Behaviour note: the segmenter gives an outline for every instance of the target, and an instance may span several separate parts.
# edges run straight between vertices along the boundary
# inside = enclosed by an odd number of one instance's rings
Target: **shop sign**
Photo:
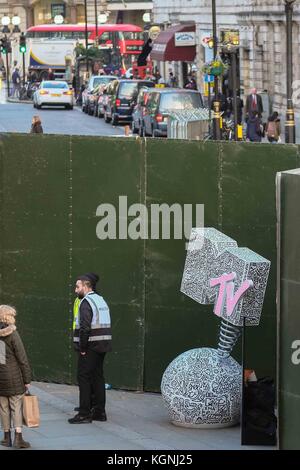
[[[220,32],[221,39],[221,43],[224,44],[240,45],[239,44],[239,31],[237,30],[224,30]]]
[[[195,32],[178,32],[180,33],[175,33],[175,46],[193,46],[196,44],[195,39]]]

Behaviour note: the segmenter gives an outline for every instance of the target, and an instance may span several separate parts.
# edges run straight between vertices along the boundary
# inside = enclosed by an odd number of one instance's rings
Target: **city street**
[[[2,101],[0,104],[0,132],[12,132],[29,133],[31,126],[32,116],[38,114],[41,119],[44,132],[49,134],[80,135],[90,135],[107,136],[118,135],[124,136],[125,131],[123,126],[118,126],[114,127],[110,124],[105,123],[103,119],[96,118],[83,113],[80,108],[74,107],[74,110],[66,110],[62,108],[44,108],[40,110],[34,109],[31,104],[7,103]]]

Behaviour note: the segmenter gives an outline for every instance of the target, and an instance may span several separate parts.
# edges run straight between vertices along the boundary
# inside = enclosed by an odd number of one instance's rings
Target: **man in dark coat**
[[[16,310],[12,307],[7,305],[0,305],[0,413],[2,425],[4,432],[4,438],[0,443],[2,446],[11,447],[12,443],[11,438],[10,427],[12,421],[15,431],[15,435],[13,445],[16,448],[26,448],[31,447],[29,443],[23,440],[22,433],[23,416],[22,415],[22,402],[25,391],[28,389],[31,381],[31,372],[27,356],[21,338],[16,330],[15,321]]]
[[[245,106],[246,118],[247,118],[252,115],[258,114],[259,117],[261,117],[263,110],[262,98],[261,97],[257,92],[256,88],[251,89],[251,94],[248,95],[246,101],[246,108]]]
[[[106,352],[111,351],[111,325],[109,309],[104,299],[95,290],[99,276],[93,273],[87,273],[77,278],[75,290],[76,294],[81,300],[75,326],[74,335],[74,346],[78,353],[78,368],[79,400],[80,404],[78,414],[68,420],[70,424],[90,423],[92,420],[101,421],[107,421],[105,409],[106,398],[105,395],[105,383],[103,373],[103,365]],[[95,405],[92,410],[92,394],[94,394]]]

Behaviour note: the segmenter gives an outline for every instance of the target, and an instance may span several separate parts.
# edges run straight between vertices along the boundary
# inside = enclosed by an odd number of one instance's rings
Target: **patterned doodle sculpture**
[[[213,228],[197,228],[192,229],[180,291],[200,304],[214,304],[214,313],[222,318],[219,338],[218,349],[207,348],[193,349],[178,356],[167,368],[162,378],[161,391],[173,423],[180,426],[191,427],[222,427],[234,425],[239,421],[240,413],[242,377],[241,366],[229,355],[239,337],[244,321],[246,326],[254,326],[259,325],[270,267],[269,261],[247,248],[239,248],[234,240]]]

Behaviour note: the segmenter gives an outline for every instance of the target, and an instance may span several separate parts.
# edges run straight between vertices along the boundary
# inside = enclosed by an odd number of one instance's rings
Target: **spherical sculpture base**
[[[187,351],[173,360],[164,372],[161,384],[161,392],[170,414],[171,422],[175,425],[193,428],[211,428],[232,426],[239,423],[241,400],[242,367],[231,357],[221,358],[216,350],[211,348],[201,348]]]

